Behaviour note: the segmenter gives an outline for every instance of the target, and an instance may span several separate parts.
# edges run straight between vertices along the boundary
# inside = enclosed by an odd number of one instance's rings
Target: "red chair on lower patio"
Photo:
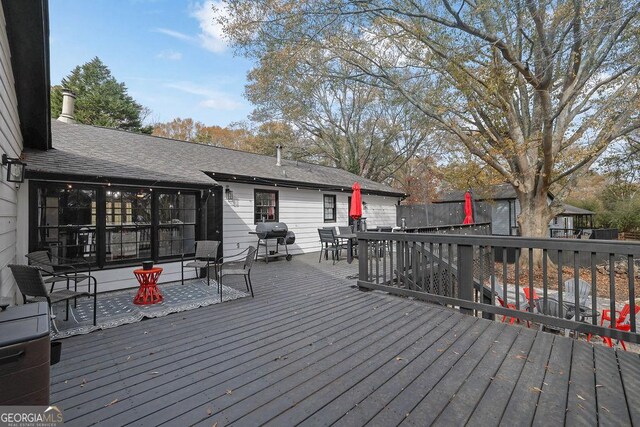
[[[498,301],[502,307],[514,310],[517,310],[516,305],[512,303],[505,303],[505,302],[500,296],[496,294],[496,297]],[[503,315],[502,322],[503,323],[507,320],[507,316],[509,320],[509,324],[513,325],[516,321],[517,322],[519,323],[519,319],[518,319],[514,317],[508,317],[507,315]]]
[[[616,311],[620,316],[616,316],[615,329],[627,332],[631,330],[630,317],[630,313],[631,309],[629,304],[625,304],[625,305],[621,311]],[[612,310],[606,309],[602,311],[602,315],[601,326],[604,326],[604,320],[608,321],[612,324],[611,311]],[[609,347],[613,347],[613,340],[609,337],[602,337],[604,343],[608,345]],[[640,306],[636,304],[635,308],[635,312],[637,315],[640,311]],[[624,341],[619,340],[620,343],[626,352],[626,346]],[[588,335],[588,342],[592,336]]]

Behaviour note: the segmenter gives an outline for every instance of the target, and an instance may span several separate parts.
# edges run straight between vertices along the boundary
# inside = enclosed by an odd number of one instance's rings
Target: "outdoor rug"
[[[133,299],[137,292],[137,288],[98,294],[97,305],[97,325],[93,326],[93,298],[82,297],[77,299],[77,307],[73,307],[73,300],[70,301],[71,311],[68,321],[65,321],[66,303],[58,303],[53,305],[53,311],[56,316],[55,322],[59,330],[58,334],[52,329],[51,335],[52,339],[58,339],[80,334],[85,334],[97,330],[111,328],[130,323],[137,322],[145,318],[161,317],[173,313],[190,310],[201,307],[220,303],[217,284],[212,280],[211,286],[207,286],[205,279],[196,279],[188,281],[183,285],[178,282],[157,285],[164,298],[163,302],[150,305],[133,305]],[[248,296],[247,293],[222,285],[223,302]]]

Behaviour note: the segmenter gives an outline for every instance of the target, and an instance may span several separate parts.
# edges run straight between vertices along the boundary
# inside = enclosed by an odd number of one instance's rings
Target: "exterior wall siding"
[[[255,230],[254,215],[254,189],[277,190],[279,203],[279,221],[287,224],[288,228],[296,234],[296,243],[288,247],[290,254],[297,254],[311,252],[319,250],[319,241],[317,229],[323,227],[348,225],[348,199],[350,192],[336,192],[266,186],[256,186],[248,184],[226,183],[220,182],[224,186],[228,185],[234,196],[233,201],[224,200],[223,205],[223,225],[224,253],[226,257],[257,243],[257,237],[249,233]],[[386,226],[396,226],[396,206],[399,199],[392,197],[362,195],[362,200],[368,204],[362,215],[367,218],[367,227]],[[336,222],[323,222],[323,198],[325,194],[336,195]]]
[[[14,79],[11,64],[11,56],[6,29],[6,23],[2,8],[0,8],[0,151],[10,157],[21,157],[23,142],[20,130]],[[0,170],[0,297],[10,297],[16,295],[17,291],[13,277],[7,265],[21,261],[16,257],[17,229],[17,190],[15,184],[6,182],[6,167],[2,166]]]

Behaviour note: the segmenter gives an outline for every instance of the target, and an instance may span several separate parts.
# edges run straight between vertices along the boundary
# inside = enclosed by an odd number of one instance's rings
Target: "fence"
[[[462,224],[431,226],[408,227],[403,231],[410,233],[424,233],[447,234],[476,235],[492,235],[491,222],[486,223]]]
[[[397,212],[398,226],[401,226],[400,219],[405,218],[406,227],[411,228],[445,226],[452,224],[461,224],[465,217],[464,206],[464,202],[454,202],[450,203],[443,203],[420,205],[401,205],[397,207]],[[491,223],[492,208],[487,202],[473,202],[474,214],[474,220],[478,223]]]
[[[593,334],[636,343],[640,342],[636,327],[635,281],[638,269],[633,260],[640,257],[640,244],[589,240],[537,239],[514,237],[365,232],[358,233],[359,255],[359,288],[375,289],[459,308],[462,312],[493,318],[496,314],[528,322],[535,322],[553,328],[562,328],[582,333]],[[604,301],[611,314],[611,324],[625,320],[627,330],[599,326],[598,301]],[[616,301],[621,301],[628,296],[630,315],[621,320],[617,314]],[[507,251],[513,251],[520,261],[510,265],[495,260],[507,258]],[[589,267],[582,267],[579,261],[586,253],[591,260]],[[604,254],[607,261],[605,265],[598,265],[596,260]],[[566,263],[564,254],[570,254],[571,263]],[[626,268],[626,274],[620,274],[620,264]]]

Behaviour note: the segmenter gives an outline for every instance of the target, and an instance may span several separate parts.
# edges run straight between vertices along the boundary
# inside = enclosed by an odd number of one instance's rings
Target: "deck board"
[[[244,373],[231,381],[216,385],[207,380],[200,385],[207,390],[208,398],[198,395],[192,395],[185,404],[194,409],[204,404],[200,413],[196,410],[187,412],[176,418],[167,417],[175,425],[185,425],[200,421],[207,408],[220,413],[220,419],[226,417],[233,419],[234,414],[239,412],[243,415],[264,403],[276,389],[285,390],[288,383],[305,381],[317,375],[320,371],[357,355],[379,341],[385,343],[384,339],[394,332],[394,323],[407,320],[402,310],[370,325],[360,333],[348,335],[342,339],[334,335],[317,342],[317,348],[302,357],[293,357],[285,353],[282,359],[272,359],[270,363],[259,370],[257,376],[255,372]],[[144,419],[153,424],[169,414],[164,410]],[[409,321],[417,321],[417,316],[412,316]],[[227,395],[227,390],[232,390],[233,394]]]
[[[523,329],[504,359],[498,371],[492,379],[490,384],[482,398],[478,403],[468,423],[470,425],[480,426],[493,425],[498,425],[501,419],[505,409],[512,398],[513,390],[520,379],[535,341],[536,336],[536,332],[528,329]]]
[[[600,346],[594,346],[595,364],[595,374],[596,390],[599,418],[601,424],[612,425],[631,425],[629,411],[626,404],[626,400],[618,366],[618,361],[615,353],[608,350]]]
[[[520,425],[531,425],[540,394],[543,393],[545,367],[548,363],[554,337],[549,334],[541,334],[534,342],[531,350],[527,356],[522,372],[505,410],[500,423],[505,426]]]
[[[634,425],[640,425],[640,405],[636,403],[640,402],[640,381],[637,380],[640,378],[640,358],[638,354],[634,354],[623,352],[618,352],[617,354],[622,382],[624,389],[628,408],[631,420]]]
[[[576,341],[573,346],[567,408],[566,421],[568,425],[596,425],[598,421],[594,367],[593,346],[589,344]]]
[[[468,316],[451,309],[376,292],[361,292],[353,287],[358,263],[317,263],[317,253],[287,261],[256,264],[253,277],[255,296],[63,340],[62,361],[51,369],[51,402],[64,410],[66,425],[264,425],[432,425],[493,425],[587,423],[627,424],[640,422],[640,357],[554,335]],[[228,283],[241,289],[245,285],[241,281]]]
[[[560,424],[564,423],[571,368],[572,341],[561,337],[554,337],[554,344],[551,350],[548,362],[544,369],[544,377],[542,389],[543,390],[539,397],[533,422],[534,426],[548,426],[551,420],[555,420]]]
[[[514,340],[517,330],[514,328],[505,328],[505,324],[498,328],[489,328],[483,335],[483,339],[478,339],[473,345],[456,363],[446,377],[424,396],[417,406],[413,409],[401,424],[403,426],[421,426],[431,424],[446,406],[464,382],[494,346],[502,340]]]

